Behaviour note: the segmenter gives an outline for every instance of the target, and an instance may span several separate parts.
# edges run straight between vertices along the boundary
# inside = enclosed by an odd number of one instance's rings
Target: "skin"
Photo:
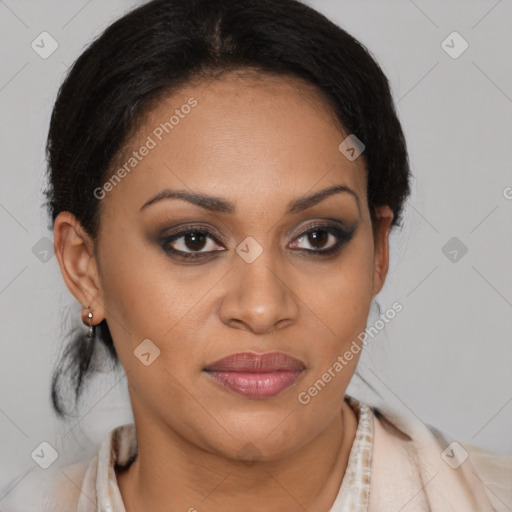
[[[116,166],[141,146],[154,129],[193,96],[198,103],[101,202],[100,231],[93,241],[69,212],[61,212],[55,222],[55,249],[62,273],[70,292],[85,306],[90,305],[95,325],[106,318],[127,377],[140,454],[127,471],[116,473],[127,512],[183,510],[212,511],[258,510],[326,512],[332,505],[344,475],[358,420],[343,398],[358,361],[360,352],[305,406],[297,397],[319,379],[365,328],[372,298],[382,289],[388,269],[388,240],[393,214],[388,206],[378,207],[373,225],[366,197],[367,176],[363,156],[351,162],[337,148],[347,134],[335,120],[327,103],[312,87],[296,79],[232,72],[215,81],[191,83],[156,105],[130,139]],[[294,386],[269,399],[250,399],[222,388],[201,369],[228,354],[249,350],[261,353],[280,350],[303,361],[306,369]],[[158,240],[185,227],[183,223],[203,226],[223,240],[208,239],[196,252],[215,251],[197,263],[187,263],[165,252]],[[213,213],[182,200],[162,200],[140,211],[140,207],[164,188],[181,189],[218,196],[235,203],[235,214]],[[354,229],[353,235],[336,256],[299,255],[298,248],[320,251],[335,244],[336,236],[325,234],[317,244],[311,237],[297,238],[315,222]],[[333,194],[305,211],[286,215],[285,211],[290,200],[337,184],[351,188],[358,199],[348,193]],[[160,350],[160,356],[146,367],[133,354],[143,339],[150,339]],[[234,249],[250,235],[264,251],[249,264]],[[257,462],[247,465],[238,454],[248,442],[257,450]],[[183,237],[172,244],[175,249],[193,252]]]

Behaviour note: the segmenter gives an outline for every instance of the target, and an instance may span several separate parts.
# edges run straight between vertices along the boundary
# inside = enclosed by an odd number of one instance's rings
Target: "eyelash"
[[[302,255],[306,255],[309,257],[324,257],[333,256],[339,253],[346,243],[350,242],[355,230],[348,232],[332,225],[315,224],[306,228],[301,234],[294,239],[295,241],[312,233],[319,232],[326,232],[334,236],[337,240],[333,246],[326,250],[296,249],[295,251]],[[198,227],[190,226],[185,229],[161,239],[160,243],[164,251],[177,257],[184,260],[189,260],[204,259],[216,252],[224,252],[220,250],[201,252],[187,252],[174,249],[169,245],[173,242],[190,234],[196,234],[205,235],[217,244],[222,245],[211,232],[203,227]]]

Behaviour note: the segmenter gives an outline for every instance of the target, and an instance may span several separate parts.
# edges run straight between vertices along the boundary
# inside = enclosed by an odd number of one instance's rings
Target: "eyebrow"
[[[184,190],[173,190],[167,188],[158,193],[148,200],[140,209],[141,211],[154,204],[163,200],[172,199],[179,199],[187,201],[204,209],[214,212],[229,214],[234,214],[236,210],[235,204],[230,201],[219,197],[206,195],[201,193],[191,192]],[[336,194],[347,193],[351,195],[355,198],[359,211],[360,211],[359,197],[352,189],[344,185],[336,185],[298,198],[289,202],[287,206],[286,214],[292,214],[301,212],[315,205],[330,196]]]

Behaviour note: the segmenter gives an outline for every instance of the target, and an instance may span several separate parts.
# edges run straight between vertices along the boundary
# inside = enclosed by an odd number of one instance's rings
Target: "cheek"
[[[120,231],[113,230],[112,237],[104,236],[108,241],[101,247],[101,274],[103,297],[107,320],[119,354],[126,350],[131,351],[146,338],[157,340],[171,328],[180,312],[180,303],[179,298],[182,292],[178,283],[171,285],[172,279],[168,269],[162,268],[162,259],[158,254],[158,248],[150,248],[147,243]],[[167,272],[169,279],[165,279]]]
[[[172,263],[158,246],[153,246],[146,241],[130,240],[126,237],[112,237],[102,251],[102,277],[103,296],[107,320],[116,348],[125,371],[135,370],[139,373],[141,364],[133,352],[148,338],[160,350],[157,362],[177,375],[186,375],[188,362],[193,363],[200,348],[193,343],[194,331],[198,331],[206,320],[204,316],[214,309],[205,297],[219,279],[214,271],[208,271],[206,266],[184,269]],[[167,380],[165,372],[160,378]]]
[[[372,298],[373,258],[371,251],[363,252],[354,250],[350,257],[344,258],[336,272],[329,271],[330,278],[317,281],[317,285],[323,288],[316,288],[323,291],[315,293],[316,301],[310,308],[319,314],[314,325],[310,325],[308,331],[315,334],[314,343],[315,349],[311,351],[312,368],[308,377],[296,392],[296,398],[301,416],[313,423],[327,424],[339,410],[339,404],[352,378],[363,349],[362,334],[365,330]]]
[[[305,284],[302,292],[306,298],[305,302],[316,315],[318,319],[319,337],[322,341],[323,354],[332,357],[333,353],[344,352],[344,347],[349,345],[365,328],[372,300],[373,272],[373,239],[367,233],[363,233],[348,246],[336,263],[317,273],[314,283]],[[308,292],[306,286],[311,287]]]
[[[121,229],[111,229],[112,233],[105,234],[102,241],[101,258],[103,297],[108,313],[119,315],[130,332],[136,331],[138,335],[146,335],[145,330],[151,326],[152,333],[158,327],[167,327],[172,321],[172,315],[180,312],[180,301],[176,299],[181,295],[180,282],[173,274],[172,267],[168,263],[162,250],[155,244],[151,244],[142,236],[134,232],[125,232]],[[160,319],[155,322],[155,317]]]

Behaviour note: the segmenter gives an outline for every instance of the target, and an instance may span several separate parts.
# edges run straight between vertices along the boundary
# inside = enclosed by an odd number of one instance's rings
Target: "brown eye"
[[[330,236],[334,238],[334,236],[324,230],[314,230],[316,231],[311,231],[307,233],[306,238],[307,242],[316,249],[323,249],[326,244]],[[298,241],[300,241],[305,237],[301,236]]]
[[[176,256],[186,258],[195,258],[204,256],[209,253],[219,250],[215,248],[218,244],[213,234],[206,230],[202,229],[187,229],[163,238],[161,244],[165,251]]]
[[[292,248],[298,250],[299,253],[303,253],[315,256],[331,255],[339,252],[344,245],[352,238],[354,231],[348,232],[332,225],[321,225],[317,226],[313,226],[301,234],[292,244]]]
[[[191,232],[183,236],[184,241],[183,245],[188,249],[195,251],[203,249],[206,244],[207,238],[203,233],[195,232]]]

